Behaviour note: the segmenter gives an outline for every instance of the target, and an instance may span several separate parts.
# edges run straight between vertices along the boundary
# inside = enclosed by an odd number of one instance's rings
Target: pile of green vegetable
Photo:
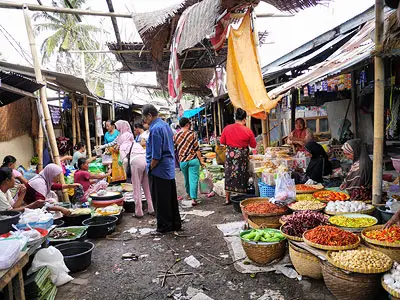
[[[280,241],[285,239],[285,237],[278,231],[273,230],[269,229],[254,229],[250,231],[242,234],[241,233],[241,238],[248,241],[261,242],[280,242]]]

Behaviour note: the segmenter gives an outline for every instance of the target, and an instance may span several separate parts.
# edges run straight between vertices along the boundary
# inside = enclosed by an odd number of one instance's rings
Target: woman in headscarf
[[[353,161],[353,163],[343,183],[340,187],[343,191],[345,189],[350,195],[351,200],[372,200],[372,162],[368,154],[367,150],[366,145],[362,143],[359,139],[353,139],[345,143],[342,148],[345,156],[349,159]]]
[[[312,132],[310,129],[306,128],[306,123],[304,119],[302,118],[298,118],[295,122],[295,130],[294,130],[289,134],[287,143],[293,145],[295,151],[302,151],[304,150],[304,146],[309,142],[314,140],[314,137]]]
[[[51,163],[46,166],[41,172],[30,180],[28,182],[26,185],[26,192],[24,202],[28,205],[38,200],[45,200],[47,196],[51,190],[60,190],[72,188],[75,189],[81,186],[80,184],[62,184],[56,183],[60,175],[63,171],[61,167],[55,164]],[[64,214],[70,214],[69,210],[58,206],[48,207],[48,210],[56,211],[60,211]]]
[[[305,173],[298,173],[296,172],[292,174],[295,180],[296,184],[303,184],[310,179],[316,182],[321,183],[323,182],[323,176],[331,175],[332,171],[332,166],[329,160],[328,156],[323,147],[319,144],[315,142],[308,142],[304,147],[307,154],[311,155],[311,159],[309,165],[308,165]]]
[[[112,155],[112,178],[113,182],[118,181],[122,181],[126,180],[126,174],[129,173],[128,166],[129,156],[130,150],[134,142],[134,136],[131,129],[129,122],[122,120],[118,120],[120,121],[115,122],[115,125],[119,133],[119,134],[113,142],[103,145],[99,147],[100,149],[109,148]],[[120,162],[122,162],[122,168]]]

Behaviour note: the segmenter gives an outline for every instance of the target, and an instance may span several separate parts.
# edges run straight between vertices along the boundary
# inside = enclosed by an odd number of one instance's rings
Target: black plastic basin
[[[21,213],[22,212],[12,211],[0,211],[0,219],[2,218],[1,216],[6,216],[7,218],[8,219],[0,220],[0,235],[1,234],[7,233],[12,230],[12,225],[16,225],[19,221]]]
[[[81,225],[88,226],[87,232],[88,234],[88,238],[103,238],[112,233],[115,231],[117,220],[118,222],[118,217],[114,216],[96,216],[83,221]]]
[[[64,261],[66,265],[72,274],[73,273],[78,272],[87,269],[91,263],[92,251],[94,248],[94,244],[90,242],[73,241],[73,242],[64,243],[59,245],[55,246],[64,256]]]
[[[62,219],[64,220],[65,224],[66,227],[73,226],[81,226],[83,221],[91,217],[91,214],[84,214],[80,215],[68,215],[70,216],[64,215]]]
[[[61,219],[56,219],[53,221],[53,225],[57,226],[58,227],[64,227],[65,221],[64,221]]]

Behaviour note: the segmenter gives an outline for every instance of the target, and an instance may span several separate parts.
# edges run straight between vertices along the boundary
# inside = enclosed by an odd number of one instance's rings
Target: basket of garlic
[[[329,215],[336,215],[352,213],[368,214],[372,214],[374,211],[374,206],[361,201],[330,201],[325,208],[325,213]]]
[[[395,262],[394,261],[393,267],[391,270],[382,277],[381,282],[384,289],[392,296],[398,298],[400,298],[400,267],[399,263]]]

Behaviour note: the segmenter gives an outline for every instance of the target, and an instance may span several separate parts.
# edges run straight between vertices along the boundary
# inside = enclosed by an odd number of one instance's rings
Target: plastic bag
[[[282,174],[278,174],[276,181],[275,195],[275,199],[279,201],[283,201],[294,200],[296,197],[296,188],[294,179],[292,179],[289,173],[284,173]]]
[[[213,188],[213,182],[210,174],[206,169],[202,169],[200,173],[199,187],[201,195],[202,194],[208,194],[212,192]]]
[[[0,240],[0,270],[9,268],[18,260],[20,252],[22,248],[21,242],[17,239],[3,239],[5,240]]]
[[[61,252],[56,248],[50,245],[50,247],[39,250],[36,254],[32,262],[31,268],[28,270],[27,274],[28,276],[33,273],[37,271],[41,268],[47,266],[51,273],[51,280],[56,286],[60,286],[74,279],[68,275],[69,270],[64,262],[64,258]]]

